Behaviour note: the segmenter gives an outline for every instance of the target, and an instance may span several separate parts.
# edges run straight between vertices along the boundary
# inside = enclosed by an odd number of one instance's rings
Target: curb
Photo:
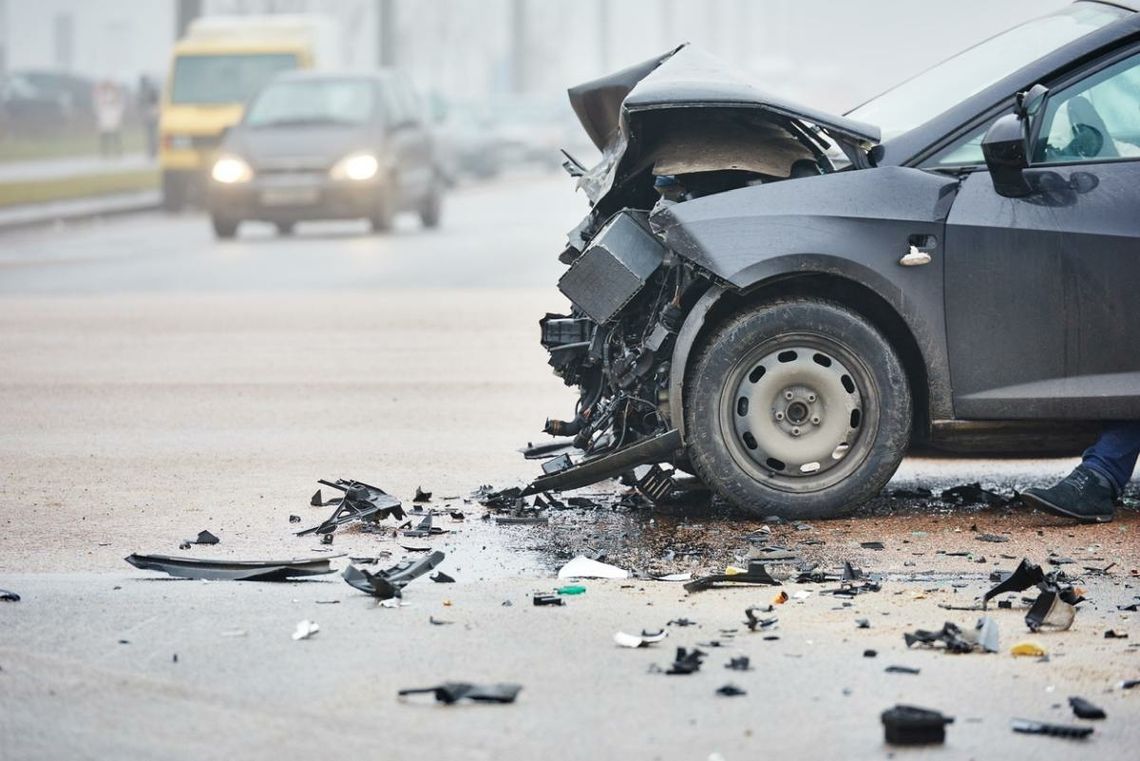
[[[161,207],[161,194],[157,191],[138,192],[31,205],[0,208],[0,232],[53,225],[68,222],[154,211]]]

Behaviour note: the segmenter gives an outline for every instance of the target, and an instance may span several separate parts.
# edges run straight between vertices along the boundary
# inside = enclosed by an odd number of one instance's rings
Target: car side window
[[[1034,151],[1034,163],[1078,162],[1140,157],[1140,53],[1095,73],[1072,85],[1049,95],[1045,107]]]
[[[984,165],[985,161],[982,149],[982,141],[993,120],[971,131],[934,155],[923,163],[923,168],[966,166]]]

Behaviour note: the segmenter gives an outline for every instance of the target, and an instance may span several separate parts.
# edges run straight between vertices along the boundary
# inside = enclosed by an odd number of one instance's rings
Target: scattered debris
[[[280,581],[290,578],[325,574],[333,572],[329,561],[342,555],[271,561],[247,561],[215,560],[159,555],[145,555],[133,554],[124,559],[130,564],[141,569],[159,571],[175,577],[191,579],[250,581]]]
[[[1062,725],[1024,719],[1013,719],[1010,724],[1014,732],[1029,734],[1036,734],[1059,737],[1077,739],[1085,738],[1092,734],[1094,727],[1086,726]]]
[[[698,578],[685,584],[684,587],[687,592],[696,592],[706,590],[716,585],[725,583],[755,585],[780,586],[782,584],[772,577],[765,568],[763,562],[754,560],[749,562],[747,570],[743,572],[729,573],[715,574]]]
[[[333,542],[333,534],[328,533],[323,535],[322,533],[320,543],[323,545],[331,545]]]
[[[1103,709],[1080,697],[1073,696],[1069,698],[1069,703],[1075,715],[1079,718],[1083,719],[1098,720],[1106,718],[1106,714]]]
[[[564,565],[558,572],[558,579],[586,578],[625,579],[630,577],[629,571],[579,555]]]
[[[350,564],[341,575],[348,584],[381,600],[385,600],[402,597],[402,590],[408,583],[438,566],[445,558],[443,551],[436,551],[425,557],[415,560],[404,560],[388,569],[374,573],[369,572]]]
[[[1104,632],[1104,639],[1127,639],[1129,636],[1127,632],[1118,632],[1111,629]]]
[[[861,542],[860,545],[862,548],[877,551],[881,551],[885,550],[885,545],[880,541],[868,541],[866,542]]]
[[[300,523],[302,519],[301,520],[301,516],[292,513],[289,517],[289,523]]]
[[[960,506],[984,504],[993,507],[999,507],[1004,506],[1017,499],[1016,495],[1013,499],[1008,499],[994,492],[982,488],[979,483],[961,485],[942,491],[940,501]]]
[[[716,690],[716,694],[721,696],[728,697],[744,696],[748,693],[743,689],[730,683],[721,687]]]
[[[614,640],[617,645],[627,648],[642,648],[659,642],[668,636],[668,632],[663,629],[652,632],[644,630],[640,635],[632,635],[621,632],[615,633]]]
[[[667,622],[667,625],[672,626],[685,627],[697,625],[697,622],[694,621],[687,618],[681,618],[677,619],[674,619]]]
[[[463,700],[467,700],[475,702],[508,704],[514,702],[523,686],[517,684],[503,683],[488,685],[478,685],[467,683],[445,683],[436,687],[403,689],[398,692],[399,698],[417,694],[433,694],[437,702],[450,705]]]
[[[865,649],[863,652],[863,658],[872,658],[877,657],[877,651],[873,649]]]
[[[413,502],[416,503],[425,503],[431,501],[432,496],[432,492],[427,492],[423,491],[422,486],[417,486]]]
[[[445,529],[433,526],[433,517],[429,512],[421,520],[414,529],[407,529],[402,532],[403,536],[411,538],[421,538],[446,533]]]
[[[564,595],[573,596],[583,594],[587,591],[587,587],[580,585],[567,585],[556,589],[555,593],[559,595]]]
[[[565,605],[565,599],[554,593],[534,593],[533,598],[533,606],[561,606]]]
[[[1042,657],[1047,654],[1045,649],[1040,645],[1034,642],[1028,641],[1023,641],[1012,646],[1010,651],[1011,655],[1016,656]]]
[[[18,602],[21,598],[19,594],[5,589],[0,589],[0,601],[9,602]]]
[[[314,622],[306,619],[299,622],[296,626],[295,630],[292,635],[293,641],[308,639],[320,631],[319,623]]]
[[[952,622],[945,622],[941,630],[933,631],[919,629],[912,633],[904,633],[904,639],[908,648],[917,643],[932,646],[938,642],[942,642],[948,652],[960,654],[972,652],[977,649],[987,652],[999,652],[997,623],[987,615],[978,621],[973,631],[967,632]]]
[[[438,571],[429,577],[433,582],[440,583],[455,583],[456,579],[441,571]]]
[[[315,533],[330,534],[339,526],[355,520],[359,520],[374,523],[391,516],[401,521],[405,516],[400,501],[378,488],[359,481],[340,479],[334,482],[321,479],[319,483],[341,491],[344,496],[324,502],[321,501],[321,493],[318,488],[311,501],[312,506],[321,506],[336,505],[335,509],[328,519],[317,526],[297,532],[297,536]]]
[[[1126,680],[1122,681],[1119,685],[1120,689],[1132,689],[1140,685],[1140,679],[1133,680]]]
[[[740,671],[748,671],[752,670],[750,663],[750,658],[747,656],[738,656],[730,659],[724,668]]]
[[[920,674],[920,669],[911,667],[896,665],[892,665],[885,668],[885,673],[893,673],[915,675]]]
[[[761,618],[756,615],[757,612],[772,612],[774,608],[770,605],[762,608],[754,606],[745,609],[746,620],[745,623],[750,631],[754,632],[767,630],[778,624],[778,617]]]
[[[860,629],[867,629],[871,628],[870,620],[865,618],[861,618],[855,620],[856,627]]]
[[[694,673],[700,669],[703,659],[708,654],[696,648],[689,650],[679,646],[676,651],[675,660],[668,670],[663,673],[670,675],[685,675]]]
[[[773,599],[773,604],[778,604],[782,605],[788,601],[789,597],[785,591],[781,590]]]
[[[1010,541],[1010,538],[1006,535],[988,534],[980,534],[975,537],[976,540],[985,542],[996,543],[1004,543]]]
[[[1084,600],[1080,591],[1067,583],[1067,578],[1061,569],[1045,574],[1039,565],[1031,564],[1027,559],[1023,559],[1014,572],[1003,579],[998,584],[983,595],[982,604],[984,609],[990,599],[1002,593],[1023,591],[1035,585],[1041,592],[1025,616],[1026,624],[1030,630],[1035,632],[1042,628],[1067,629],[1071,626],[1076,614],[1076,605]]]
[[[940,744],[945,741],[945,726],[954,722],[954,718],[945,716],[938,711],[907,705],[898,705],[882,713],[881,718],[885,732],[885,739],[888,744],[899,745]]]
[[[451,625],[455,623],[453,621],[437,619],[433,616],[429,615],[429,624],[438,626],[447,625]]]

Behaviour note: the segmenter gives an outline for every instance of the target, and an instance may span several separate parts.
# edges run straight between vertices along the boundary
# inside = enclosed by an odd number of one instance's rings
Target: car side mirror
[[[1026,122],[1017,114],[1008,114],[996,120],[988,130],[982,141],[982,151],[996,192],[1003,197],[1016,198],[1028,196],[1032,190],[1023,173],[1029,166],[1028,144]]]

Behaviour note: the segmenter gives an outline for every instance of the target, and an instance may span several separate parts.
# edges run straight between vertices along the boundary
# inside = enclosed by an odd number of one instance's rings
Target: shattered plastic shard
[[[140,569],[161,571],[175,577],[202,580],[264,581],[281,581],[289,578],[333,573],[329,561],[341,555],[273,561],[243,561],[215,560],[173,556],[133,554],[124,559],[130,564]]]
[[[505,683],[486,685],[479,685],[467,683],[445,683],[436,687],[403,689],[398,692],[398,696],[403,697],[418,694],[433,694],[437,701],[449,705],[464,700],[469,700],[475,702],[508,704],[514,702],[523,686],[517,684]]]
[[[209,545],[219,544],[219,538],[207,530],[204,530],[199,532],[196,539],[190,542],[194,544]]]
[[[420,503],[429,502],[432,497],[432,492],[424,492],[421,486],[417,486],[415,495],[413,499],[413,503]]]
[[[1060,593],[1049,591],[1043,591],[1025,617],[1026,626],[1032,631],[1036,632],[1042,629],[1065,630],[1069,629],[1075,619],[1076,610],[1075,606],[1065,601]]]
[[[1092,734],[1093,727],[1054,724],[1031,720],[1014,718],[1011,722],[1011,728],[1016,732],[1030,734],[1037,734],[1075,739],[1085,738]]]
[[[620,579],[630,578],[629,571],[582,556],[577,556],[562,567],[558,573],[558,579],[587,578]]]
[[[456,580],[452,577],[440,571],[428,577],[434,582],[439,583],[454,583]]]
[[[995,596],[1008,592],[1016,592],[1023,591],[1040,583],[1044,580],[1045,576],[1043,571],[1039,565],[1032,564],[1026,559],[1022,559],[1018,567],[1006,578],[983,595],[983,607]]]
[[[385,570],[371,573],[350,564],[344,571],[342,575],[347,583],[358,589],[383,600],[401,596],[403,587],[416,578],[429,572],[445,560],[445,553],[436,550],[429,555],[414,561],[405,560]]]
[[[643,630],[641,635],[632,635],[621,632],[615,633],[614,640],[617,645],[628,648],[637,648],[646,647],[661,641],[669,634],[664,630],[660,630],[652,632]]]
[[[695,647],[690,651],[678,646],[674,663],[664,673],[668,675],[685,675],[694,673],[699,670],[703,659],[707,654]]]
[[[1129,635],[1127,632],[1118,632],[1112,629],[1105,631],[1104,636],[1105,639],[1127,639]]]
[[[730,697],[743,696],[747,694],[745,690],[733,684],[726,684],[716,690],[716,694],[721,696]]]
[[[292,639],[295,641],[309,638],[319,632],[320,628],[317,623],[306,619],[299,622],[296,626],[295,630],[292,635]]]
[[[565,599],[556,594],[544,593],[534,593],[533,598],[533,605],[537,607],[546,606],[561,606],[565,605]]]
[[[938,711],[906,705],[898,705],[882,713],[881,720],[884,726],[886,743],[895,745],[942,744],[945,739],[945,726],[954,722],[954,718],[945,716]]]
[[[2,589],[0,589],[0,601],[11,602],[18,602],[21,598],[17,593]]]
[[[885,668],[885,673],[893,673],[913,675],[917,675],[920,673],[920,669],[911,667],[896,665],[892,665]]]
[[[762,562],[753,560],[749,562],[747,570],[741,573],[737,568],[734,573],[715,574],[699,578],[685,584],[684,588],[688,592],[694,592],[706,590],[718,584],[735,584],[780,586],[780,582],[773,578],[765,568]]]
[[[764,612],[770,612],[773,606],[766,606],[763,608],[753,606],[745,609],[746,621],[744,622],[751,631],[765,630],[774,626],[778,621],[778,617],[773,617],[761,619],[756,614],[757,611]]]
[[[1069,703],[1075,715],[1079,718],[1083,719],[1096,720],[1105,719],[1106,715],[1103,709],[1080,697],[1073,696],[1069,698]]]

